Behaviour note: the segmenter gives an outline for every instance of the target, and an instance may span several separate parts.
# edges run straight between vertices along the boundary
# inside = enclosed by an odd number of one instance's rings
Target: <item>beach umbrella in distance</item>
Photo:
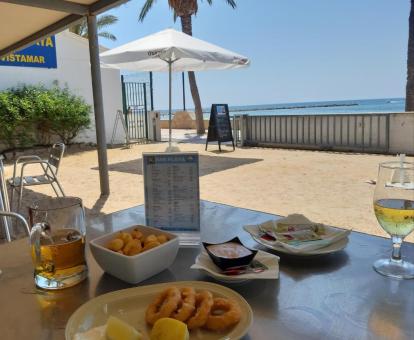
[[[251,63],[246,57],[199,39],[173,29],[166,29],[159,32],[125,44],[100,54],[101,60],[104,64],[124,70],[135,71],[152,71],[169,72],[169,148],[166,150],[171,150],[171,96],[172,92],[171,83],[172,72],[215,70],[221,70],[246,67]]]

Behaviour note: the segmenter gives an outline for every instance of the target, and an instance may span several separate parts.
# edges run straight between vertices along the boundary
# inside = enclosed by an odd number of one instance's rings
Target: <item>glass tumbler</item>
[[[36,201],[29,207],[29,217],[32,227],[30,237],[31,253],[34,265],[34,279],[37,286],[46,289],[63,289],[74,285],[84,280],[87,276],[88,271],[85,256],[85,215],[81,198],[71,197],[58,197],[56,198],[48,198]]]

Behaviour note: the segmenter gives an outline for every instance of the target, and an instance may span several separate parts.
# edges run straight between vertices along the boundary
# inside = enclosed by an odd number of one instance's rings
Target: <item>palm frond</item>
[[[234,9],[237,7],[236,1],[234,0],[226,0],[226,3]],[[211,6],[213,4],[213,0],[206,0],[207,3]]]
[[[69,30],[71,32],[75,34],[80,35],[81,31],[80,24],[76,24],[76,25],[70,27]]]
[[[98,17],[97,22],[98,36],[114,41],[118,40],[117,39],[115,35],[107,31],[101,31],[103,27],[109,26],[117,22],[118,20],[119,19],[115,16],[111,15],[103,15]],[[83,19],[81,22],[71,27],[70,28],[69,30],[73,33],[85,38],[88,38],[88,28],[86,19]]]
[[[69,28],[69,31],[78,35],[85,37],[85,34],[87,37],[87,24],[86,19],[82,19],[78,24],[74,25]]]
[[[118,22],[118,17],[117,17],[113,15],[102,15],[97,18],[97,27],[100,28],[107,27],[105,26],[116,24],[114,23]]]
[[[226,0],[227,4],[233,8],[234,10],[237,6],[237,5],[235,1],[236,0]]]
[[[142,22],[149,11],[152,7],[155,1],[156,0],[146,0],[143,6],[139,15],[139,21],[141,21]]]
[[[88,31],[87,27],[81,27],[81,30],[79,35],[84,38],[88,38]]]
[[[109,32],[105,31],[101,32],[100,33],[99,31],[98,36],[101,37],[108,39],[112,41],[116,41],[117,40],[116,36]]]

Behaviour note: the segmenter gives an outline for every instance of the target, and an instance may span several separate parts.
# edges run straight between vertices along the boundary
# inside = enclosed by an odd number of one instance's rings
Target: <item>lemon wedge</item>
[[[114,316],[110,316],[107,321],[106,336],[109,340],[143,340],[142,334],[130,325],[124,321]]]
[[[170,318],[162,318],[156,321],[151,332],[150,339],[153,340],[189,340],[189,333],[186,324],[180,321]]]

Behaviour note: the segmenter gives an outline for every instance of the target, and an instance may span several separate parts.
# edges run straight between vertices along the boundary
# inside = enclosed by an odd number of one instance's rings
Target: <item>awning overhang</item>
[[[79,22],[84,16],[91,15],[97,15],[103,12],[128,1],[129,0],[74,0],[70,1],[60,0],[0,0],[0,33],[0,57],[4,56],[33,44],[47,36],[57,33]]]

